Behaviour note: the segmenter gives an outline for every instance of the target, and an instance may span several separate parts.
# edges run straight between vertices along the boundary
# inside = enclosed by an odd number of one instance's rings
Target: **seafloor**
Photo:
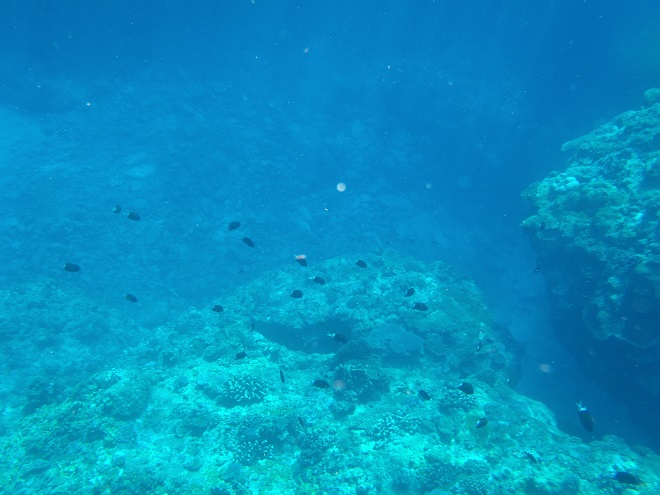
[[[0,471],[0,492],[14,495],[37,493],[60,494],[376,494],[611,494],[656,493],[659,488],[660,459],[647,448],[629,446],[614,436],[576,438],[560,432],[548,408],[515,392],[521,350],[505,329],[494,324],[473,282],[457,278],[441,263],[427,265],[391,252],[363,256],[366,267],[357,266],[358,255],[266,274],[219,300],[225,311],[193,307],[165,325],[147,330],[51,281],[0,292],[3,349],[21,394],[3,392],[0,447],[5,464]],[[614,478],[616,472],[631,473],[640,484],[628,484]],[[45,370],[42,377],[33,377],[36,368]],[[293,290],[302,290],[303,297],[291,297]]]

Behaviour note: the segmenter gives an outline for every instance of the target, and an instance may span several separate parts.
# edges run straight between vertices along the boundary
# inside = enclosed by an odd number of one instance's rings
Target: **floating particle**
[[[247,237],[243,237],[242,240],[247,246],[252,248],[256,246],[255,245],[253,241],[249,238]]]
[[[81,269],[79,265],[74,263],[65,263],[63,267],[63,270],[69,272],[79,272]]]
[[[294,290],[290,295],[290,297],[295,298],[302,298],[303,296],[303,292],[300,290]]]

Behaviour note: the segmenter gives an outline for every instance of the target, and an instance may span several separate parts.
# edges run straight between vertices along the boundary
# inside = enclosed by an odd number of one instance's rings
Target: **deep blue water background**
[[[0,19],[0,206],[3,210],[0,279],[4,288],[49,277],[103,305],[120,308],[144,326],[159,324],[188,307],[209,305],[242,283],[292,262],[294,254],[307,253],[310,263],[331,257],[393,248],[427,261],[441,259],[478,283],[497,319],[529,346],[521,392],[546,401],[568,431],[576,427],[574,402],[588,402],[605,430],[637,439],[627,408],[615,404],[576,371],[571,359],[554,343],[542,279],[534,271],[535,259],[518,227],[526,212],[519,195],[526,186],[566,163],[559,146],[617,114],[643,104],[642,92],[660,82],[660,4],[654,1],[340,2],[256,2],[6,1]],[[138,212],[143,220],[134,223],[110,212],[115,203]],[[64,261],[79,262],[84,270],[74,278],[60,271]],[[239,235],[226,234],[226,224],[239,219],[245,230]],[[239,241],[242,234],[252,237],[258,247],[251,251]],[[122,298],[127,291],[139,295],[140,305],[131,305]],[[345,181],[347,192],[337,193],[335,185]],[[550,374],[539,371],[539,363],[549,364]]]

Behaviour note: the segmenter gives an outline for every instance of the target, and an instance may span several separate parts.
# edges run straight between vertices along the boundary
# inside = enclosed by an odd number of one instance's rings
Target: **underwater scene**
[[[449,495],[660,494],[660,4],[656,1],[403,1],[180,0],[143,1],[5,0],[0,25],[0,495],[266,495]]]

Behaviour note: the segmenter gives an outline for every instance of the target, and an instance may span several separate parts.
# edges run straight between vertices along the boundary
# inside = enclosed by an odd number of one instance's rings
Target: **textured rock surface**
[[[590,133],[565,144],[561,149],[572,154],[567,168],[529,187],[523,195],[536,210],[522,223],[538,256],[540,270],[546,278],[558,321],[557,332],[594,376],[615,395],[638,404],[637,409],[654,413],[660,404],[660,304],[660,102],[649,107],[624,113]]]

